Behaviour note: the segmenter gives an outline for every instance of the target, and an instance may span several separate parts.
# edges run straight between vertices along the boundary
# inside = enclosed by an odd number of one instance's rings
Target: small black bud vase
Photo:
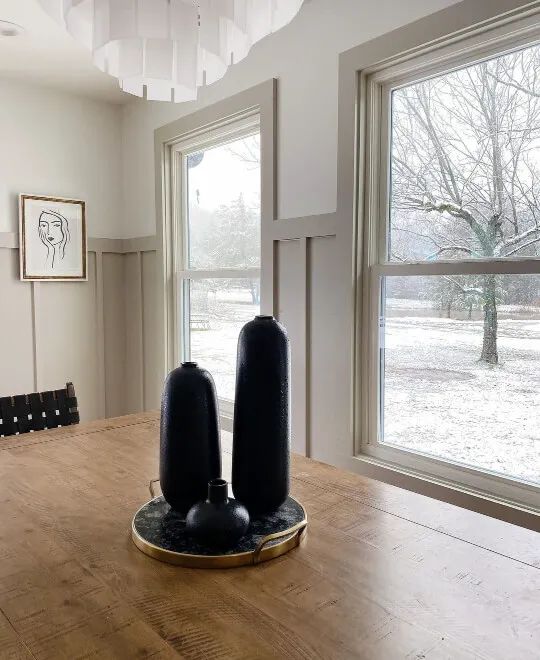
[[[198,367],[195,362],[184,362],[180,367],[172,370],[166,379],[161,406],[160,451],[160,485],[165,499],[172,508],[182,514],[186,513],[194,503],[206,497],[207,485],[210,480],[221,476],[221,459],[218,423],[218,407],[215,386],[211,374],[207,371]]]
[[[223,549],[232,547],[246,533],[250,521],[247,509],[236,500],[228,498],[228,486],[226,481],[222,479],[215,479],[208,482],[208,496],[206,501],[196,503],[189,511],[186,517],[186,529],[189,534],[202,543],[209,546]]]
[[[289,455],[290,449],[289,342],[285,328],[272,317],[261,315],[244,325],[239,335],[237,361],[236,388],[234,411],[233,443],[232,487],[235,497],[247,507],[251,515],[275,511],[286,499],[289,492]]]

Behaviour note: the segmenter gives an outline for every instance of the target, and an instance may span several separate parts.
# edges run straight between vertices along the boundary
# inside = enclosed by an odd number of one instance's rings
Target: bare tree
[[[392,253],[399,258],[417,258],[440,259],[536,255],[540,239],[540,159],[537,155],[540,145],[540,48],[533,47],[397,90],[393,99],[392,158],[392,205],[391,228]],[[497,332],[498,276],[484,275],[481,284],[484,323],[481,359],[491,364],[498,363]]]
[[[260,166],[260,134],[255,134],[234,142],[227,147],[227,151],[239,160],[254,169]]]

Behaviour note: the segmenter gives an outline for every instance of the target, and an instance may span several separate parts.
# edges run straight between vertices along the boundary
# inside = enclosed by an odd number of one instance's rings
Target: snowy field
[[[425,308],[422,301],[390,300],[385,337],[385,359],[384,438],[388,443],[534,482],[540,483],[540,308],[499,307],[499,365],[492,367],[478,361],[482,343],[482,320],[456,320],[438,317],[437,312]]]
[[[238,289],[229,291],[220,290],[216,296],[210,295],[208,308],[205,315],[208,320],[209,327],[205,329],[191,328],[191,355],[193,360],[197,360],[201,366],[209,370],[214,378],[219,398],[234,400],[237,341],[239,333],[243,325],[259,313],[259,306],[251,303],[251,293],[247,290]]]
[[[499,366],[491,367],[478,361],[482,340],[482,319],[456,320],[442,317],[423,300],[388,300],[385,341],[386,361],[384,409],[385,413],[385,441],[391,444],[527,480],[540,483],[540,308],[499,306]],[[209,328],[205,330],[192,329],[192,357],[213,374],[220,398],[233,399],[234,393],[237,338],[242,325],[259,312],[258,306],[253,304],[248,290],[219,291],[208,308]]]

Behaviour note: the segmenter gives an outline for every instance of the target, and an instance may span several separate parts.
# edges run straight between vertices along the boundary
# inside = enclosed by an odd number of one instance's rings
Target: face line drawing
[[[47,249],[46,265],[53,270],[57,264],[58,259],[63,260],[65,256],[65,249],[67,244],[70,240],[70,233],[67,219],[59,213],[49,209],[45,209],[40,214],[38,221],[38,234],[40,239]]]

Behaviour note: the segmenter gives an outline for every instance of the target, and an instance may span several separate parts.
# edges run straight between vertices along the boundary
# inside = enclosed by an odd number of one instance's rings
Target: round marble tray
[[[165,501],[162,495],[151,500],[138,510],[133,519],[132,526],[132,537],[135,544],[142,552],[156,559],[173,564],[195,568],[224,568],[255,564],[275,558],[287,552],[299,544],[307,524],[306,514],[302,505],[290,496],[279,509],[271,514],[260,516],[252,519],[247,533],[234,548],[224,552],[199,544],[187,535],[183,518],[174,512]]]

